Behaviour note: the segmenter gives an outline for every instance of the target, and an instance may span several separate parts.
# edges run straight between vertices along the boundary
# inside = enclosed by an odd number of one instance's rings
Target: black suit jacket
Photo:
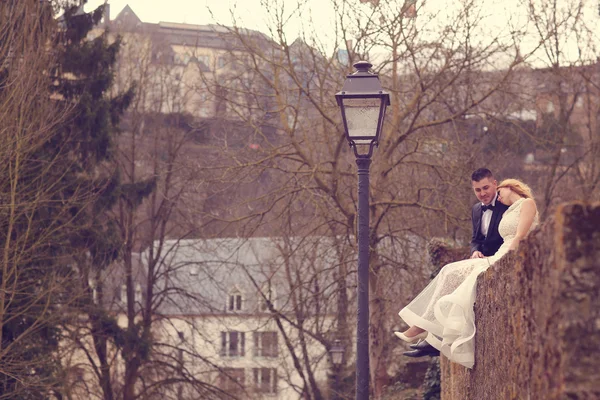
[[[471,244],[471,254],[475,251],[479,251],[486,256],[490,256],[496,253],[501,245],[503,244],[503,240],[498,231],[498,227],[503,214],[509,207],[496,200],[487,236],[484,236],[481,232],[482,209],[481,211],[482,204],[479,202],[472,207],[472,220],[473,230]]]

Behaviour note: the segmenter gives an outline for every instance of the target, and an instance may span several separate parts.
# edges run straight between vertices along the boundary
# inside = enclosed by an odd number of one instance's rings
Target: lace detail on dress
[[[498,227],[498,232],[506,242],[507,239],[512,239],[516,234],[519,221],[520,212],[522,203],[524,199],[520,199],[512,204],[504,213]]]
[[[491,258],[494,262],[507,252],[511,242],[516,235],[519,222],[522,205],[525,198],[521,198],[514,203],[505,211],[499,224],[498,231],[504,240],[503,244],[496,254]],[[539,219],[539,215],[537,212],[534,220],[528,232],[528,234],[537,227]]]
[[[464,282],[466,278],[477,266],[484,267],[489,264],[486,259],[474,259],[472,260],[465,260],[449,264],[443,267],[440,271],[438,275],[440,283],[434,286],[431,298],[436,300],[451,293],[458,288],[460,284]],[[428,301],[425,311],[423,314],[423,318],[431,321],[435,321],[434,310],[435,301]]]

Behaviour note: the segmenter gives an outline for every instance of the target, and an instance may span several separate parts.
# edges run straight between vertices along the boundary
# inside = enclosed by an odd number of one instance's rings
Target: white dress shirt
[[[486,238],[488,232],[492,217],[493,213],[493,210],[489,210],[484,211],[481,218],[481,232]],[[495,207],[496,200],[497,198],[497,194],[496,194],[491,204],[491,205]],[[484,205],[482,202],[482,206]]]

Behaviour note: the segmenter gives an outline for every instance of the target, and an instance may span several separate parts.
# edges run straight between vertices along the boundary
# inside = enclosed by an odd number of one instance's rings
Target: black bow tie
[[[492,211],[494,210],[494,206],[491,204],[487,205],[482,205],[482,212],[484,212],[488,210],[492,210]]]

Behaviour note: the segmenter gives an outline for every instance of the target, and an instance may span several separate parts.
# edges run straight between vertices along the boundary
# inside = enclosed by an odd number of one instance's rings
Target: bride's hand
[[[470,258],[472,259],[481,258],[485,258],[485,256],[480,251],[477,251],[473,252],[473,253]]]

